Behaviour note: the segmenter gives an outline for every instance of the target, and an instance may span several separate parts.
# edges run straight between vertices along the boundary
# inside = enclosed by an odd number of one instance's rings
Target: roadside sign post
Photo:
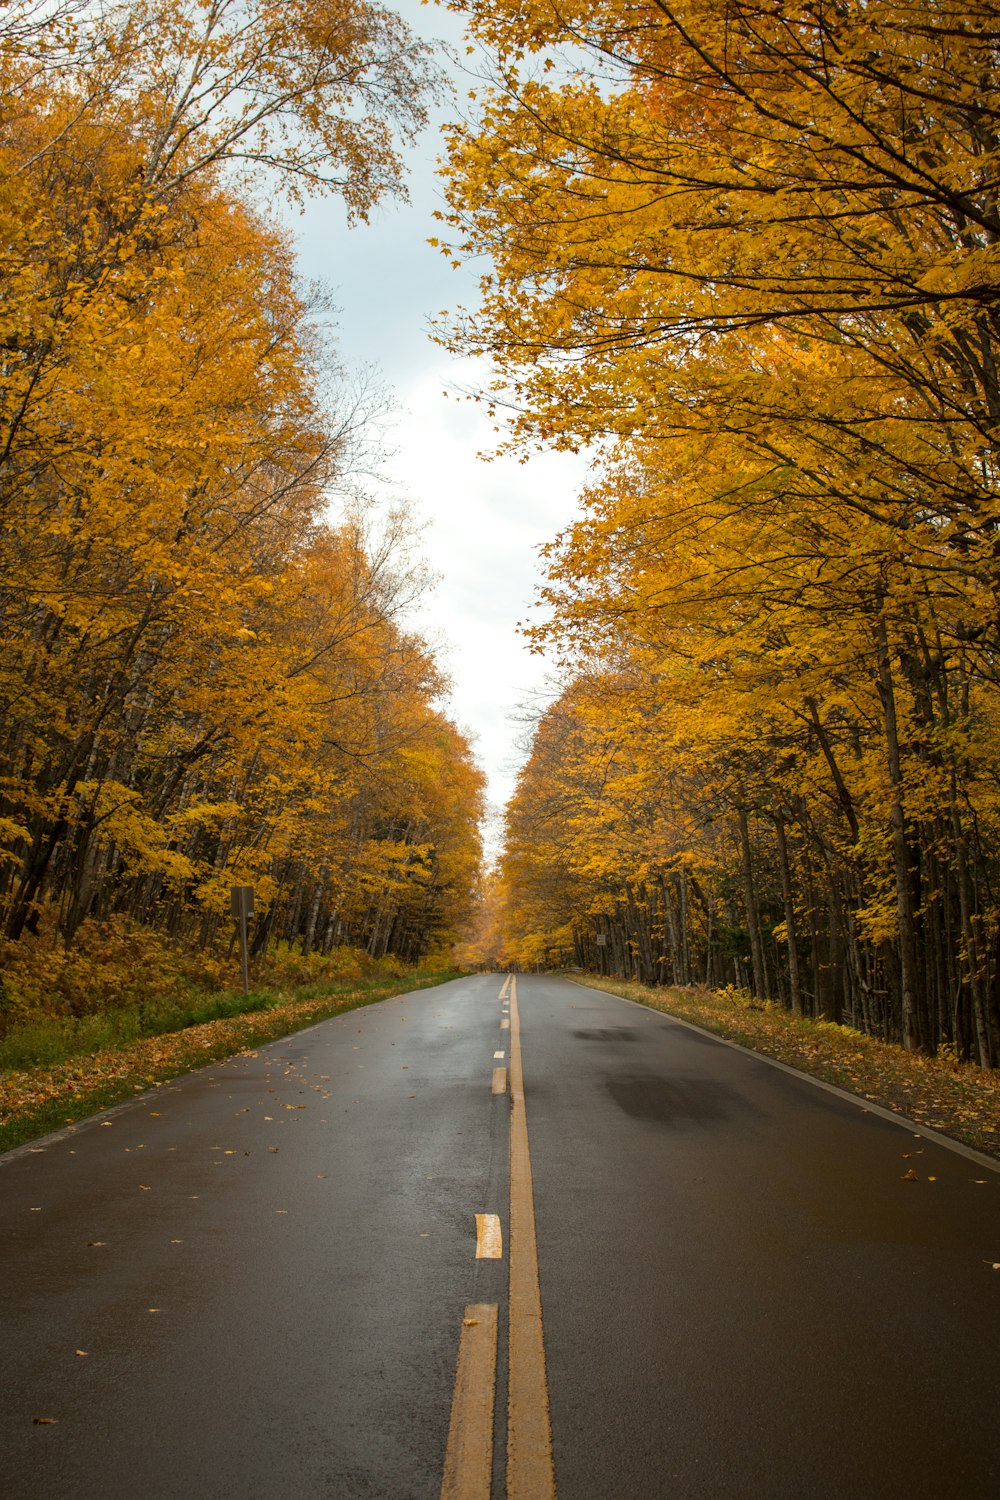
[[[602,932],[596,933],[594,939],[595,945],[598,950],[599,972],[603,974],[607,973],[607,959],[606,955],[607,943],[607,934]]]
[[[231,901],[231,913],[238,922],[243,990],[246,996],[249,992],[247,925],[248,919],[254,912],[254,892],[252,886],[233,886],[230,891]]]

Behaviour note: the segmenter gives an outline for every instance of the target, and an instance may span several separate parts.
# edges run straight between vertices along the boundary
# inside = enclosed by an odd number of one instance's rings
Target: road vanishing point
[[[2,1428],[3,1500],[610,1500],[995,1500],[1000,1493],[1000,1165],[661,1014],[557,977],[482,975],[386,1000],[178,1080],[0,1159]]]

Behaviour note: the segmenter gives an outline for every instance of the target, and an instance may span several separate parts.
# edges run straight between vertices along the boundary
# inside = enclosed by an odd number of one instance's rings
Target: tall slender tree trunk
[[[890,819],[895,881],[901,992],[901,1023],[902,1043],[905,1049],[912,1051],[918,1049],[918,1017],[920,1013],[920,987],[916,914],[913,898],[913,860],[908,837],[903,796],[903,783],[896,700],[885,620],[880,607],[875,624],[879,692],[883,708],[890,787]]]
[[[737,816],[741,843],[744,896],[751,949],[754,994],[759,999],[766,998],[766,975],[764,953],[754,883],[754,878],[748,821],[745,807],[737,807]]]
[[[678,872],[680,928],[681,983],[686,986],[691,985],[690,936],[688,879],[686,866],[682,864]]]
[[[794,905],[784,817],[779,813],[775,818],[779,863],[779,868],[786,930],[790,999],[790,1009],[795,1016],[802,1016],[802,1001],[797,944],[797,936]]]
[[[680,955],[677,924],[672,895],[667,875],[661,872],[660,880],[665,934],[669,947],[672,982],[676,984],[685,983]]]

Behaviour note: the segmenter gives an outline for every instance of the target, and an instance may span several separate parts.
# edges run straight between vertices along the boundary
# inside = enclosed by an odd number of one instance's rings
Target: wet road
[[[511,1053],[498,976],[478,976],[368,1007],[162,1088],[79,1129],[0,1159],[0,1491],[11,1500],[198,1500],[225,1496],[240,1500],[439,1500],[464,1312],[472,1304],[499,1308],[492,1500],[503,1496],[506,1441],[509,1094],[491,1092]],[[996,1420],[1000,1382],[1000,1179],[995,1170],[657,1014],[562,980],[520,978],[517,993],[556,1487],[560,1500],[772,1497],[776,1500],[992,1500],[1000,1491]],[[477,1259],[477,1215],[498,1215],[502,1255]]]

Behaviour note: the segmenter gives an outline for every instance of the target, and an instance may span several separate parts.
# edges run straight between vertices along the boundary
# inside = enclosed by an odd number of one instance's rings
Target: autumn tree
[[[928,1048],[945,1039],[987,1064],[998,1061],[996,855],[992,791],[998,608],[996,557],[996,14],[991,6],[846,5],[827,10],[751,5],[458,6],[495,67],[471,122],[453,129],[448,167],[450,254],[488,255],[481,310],[452,319],[449,342],[494,361],[493,410],[512,410],[514,443],[591,444],[605,471],[586,499],[584,517],[550,551],[552,625],[535,635],[597,692],[617,757],[637,755],[636,722],[648,725],[650,788],[672,786],[725,877],[703,909],[731,907],[732,963],[756,989]],[[633,844],[601,899],[627,903],[646,854]],[[600,818],[622,826],[617,776],[602,790]],[[615,960],[620,969],[640,960],[639,923],[621,918],[630,944]],[[671,837],[664,829],[658,861],[671,863]]]
[[[444,684],[426,646],[406,628],[405,611],[420,578],[408,566],[398,517],[377,540],[356,516],[330,521],[330,498],[346,484],[366,405],[323,378],[331,361],[296,277],[290,240],[263,217],[255,191],[336,191],[354,218],[402,187],[398,146],[420,125],[433,76],[426,50],[393,13],[368,5],[205,3],[37,6],[25,0],[8,8],[0,28],[0,344],[5,372],[0,406],[0,793],[0,906],[10,942],[55,916],[67,944],[84,921],[124,912],[190,942],[212,942],[223,920],[230,883],[251,879],[258,888],[257,947],[279,936],[310,950],[340,941],[414,958],[444,948],[459,923],[478,852],[479,777],[463,741],[434,707]]]

